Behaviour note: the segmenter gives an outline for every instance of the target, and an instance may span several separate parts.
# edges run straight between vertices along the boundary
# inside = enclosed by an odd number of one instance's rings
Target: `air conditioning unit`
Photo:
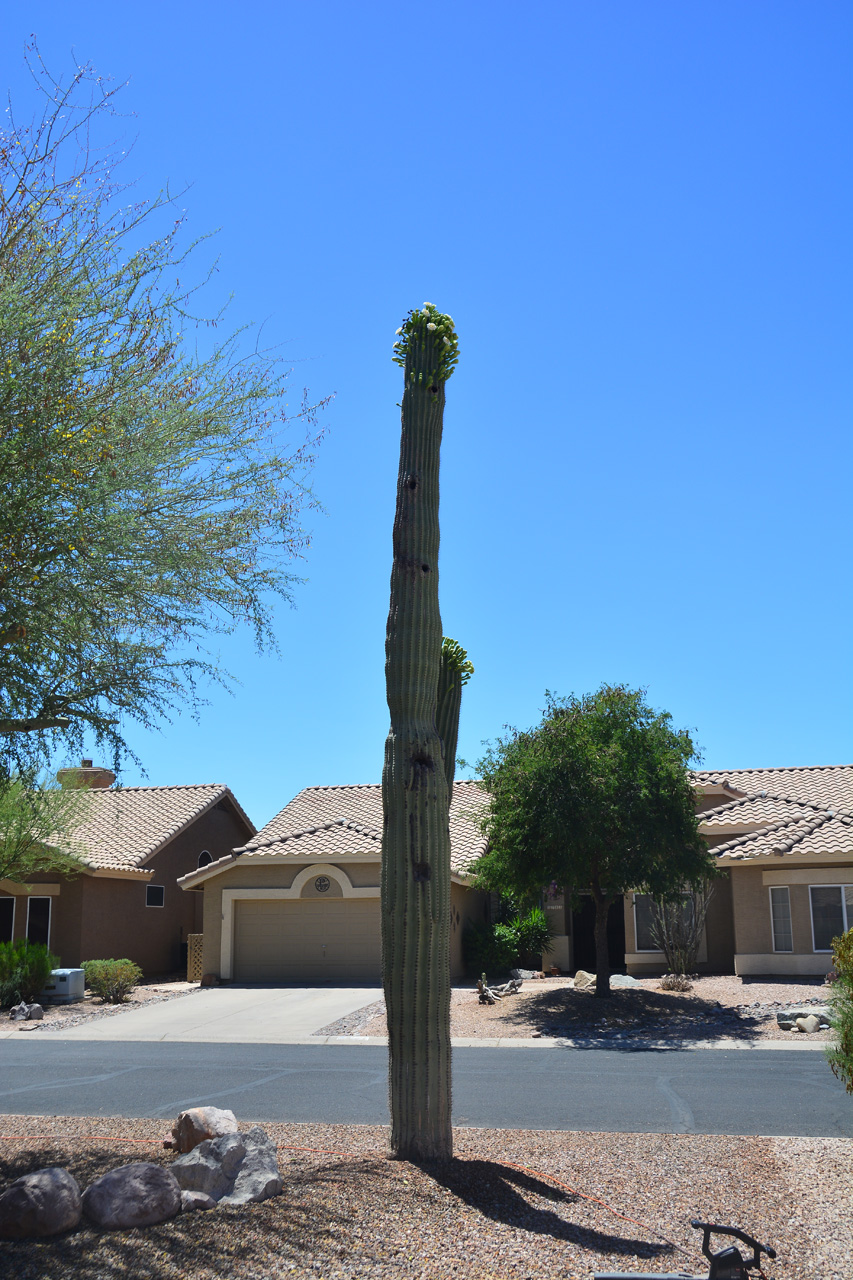
[[[83,968],[53,969],[41,994],[41,998],[55,1003],[69,1003],[84,999],[85,977]]]

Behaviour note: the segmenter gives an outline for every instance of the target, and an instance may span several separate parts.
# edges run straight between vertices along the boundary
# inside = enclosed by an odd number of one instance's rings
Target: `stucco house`
[[[87,959],[126,957],[138,963],[146,975],[172,973],[182,965],[187,935],[201,931],[199,901],[181,891],[176,882],[181,875],[219,859],[255,834],[255,828],[227,786],[214,784],[113,788],[114,774],[84,761],[83,768],[74,771],[85,790],[80,795],[81,814],[73,833],[72,847],[83,863],[81,873],[70,878],[47,874],[34,875],[26,885],[0,880],[0,939],[21,938],[47,943],[64,967],[75,967]]]
[[[183,875],[178,884],[194,896],[203,895],[203,970],[237,982],[378,982],[381,962],[379,899],[382,810],[380,785],[311,787],[302,791],[256,836],[220,859]],[[700,827],[724,874],[714,887],[697,966],[701,972],[821,976],[831,967],[831,938],[853,925],[853,766],[695,772],[694,776]],[[486,848],[476,817],[488,800],[476,781],[455,782],[451,810],[452,904],[451,966],[454,979],[463,977],[462,933],[466,920],[488,919],[490,898],[471,887],[471,866]],[[652,902],[641,893],[628,893],[611,908],[609,931],[611,969],[641,976],[663,972],[664,961],[650,934]],[[543,900],[552,930],[551,950],[542,960],[568,972],[595,967],[592,899],[583,897],[573,910],[568,894],[554,892]]]
[[[251,983],[349,983],[370,985],[381,981],[380,879],[382,814],[381,786],[377,784],[308,787],[302,791],[255,837],[216,862],[183,875],[178,882],[190,897],[203,896],[203,970],[226,980]],[[467,919],[485,919],[489,897],[468,887],[468,868],[486,847],[475,816],[486,800],[476,782],[455,782],[450,813],[452,882],[451,969],[454,979],[463,976],[461,936]]]

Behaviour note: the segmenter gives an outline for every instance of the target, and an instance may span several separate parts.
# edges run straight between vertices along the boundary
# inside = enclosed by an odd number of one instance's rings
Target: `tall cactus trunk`
[[[382,784],[383,804],[382,913],[383,976],[389,1034],[389,1078],[392,1156],[413,1160],[446,1159],[452,1156],[450,1009],[450,872],[449,791],[436,717],[442,634],[438,596],[439,504],[439,459],[448,364],[445,318],[426,308],[411,315],[406,327],[401,447],[394,529],[390,604],[386,637],[386,683],[391,725],[386,744]]]
[[[442,643],[438,684],[436,722],[443,749],[445,774],[448,790],[448,803],[452,802],[462,691],[474,670],[473,665],[468,661],[466,652],[455,640],[445,637]]]

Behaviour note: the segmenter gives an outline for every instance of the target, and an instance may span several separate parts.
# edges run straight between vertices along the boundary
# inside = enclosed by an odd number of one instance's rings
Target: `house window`
[[[149,884],[146,887],[146,907],[164,908],[165,890],[164,886]]]
[[[634,893],[634,902],[636,951],[640,952],[645,951],[661,953],[661,949],[654,936],[654,929],[657,915],[654,898],[650,895]],[[685,926],[689,927],[692,922],[694,910],[694,902],[692,894],[687,893],[683,894],[683,915]]]
[[[4,896],[0,898],[0,942],[12,940],[14,928],[15,902],[15,898],[11,896]]]
[[[650,895],[634,893],[635,937],[637,951],[652,951],[659,952],[660,948],[653,936],[654,916],[654,900]]]
[[[198,868],[204,867],[213,862],[212,856],[209,851],[203,850],[199,856],[197,864]]]
[[[49,945],[51,906],[51,897],[29,897],[28,902],[27,929],[27,938],[29,942]]]
[[[773,943],[774,952],[793,952],[793,946],[789,890],[787,886],[770,888],[770,900]]]
[[[838,937],[853,926],[853,885],[837,886],[813,886],[809,887],[813,936],[814,952],[830,951],[833,938]]]

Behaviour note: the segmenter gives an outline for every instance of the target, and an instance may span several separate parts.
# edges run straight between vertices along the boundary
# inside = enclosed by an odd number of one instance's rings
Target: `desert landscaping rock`
[[[239,1128],[233,1111],[211,1107],[199,1107],[182,1111],[178,1116],[172,1130],[172,1141],[164,1143],[165,1146],[175,1148],[179,1154],[189,1153],[202,1142],[228,1134],[236,1133]]]
[[[820,1025],[820,1020],[816,1015],[811,1014],[805,1017],[800,1017],[795,1020],[795,1024],[800,1032],[808,1033],[812,1033],[818,1030]]]
[[[588,971],[578,970],[574,976],[574,989],[581,991],[588,990],[595,987],[596,983],[596,976]]]
[[[62,1168],[52,1167],[30,1173],[13,1182],[0,1196],[0,1239],[15,1240],[55,1235],[72,1229],[78,1225],[82,1214],[80,1189],[74,1177]]]
[[[36,1003],[29,1004],[23,1001],[18,1004],[11,1007],[9,1016],[12,1021],[41,1021],[44,1017],[44,1009],[40,1004]]]
[[[210,1196],[201,1191],[189,1190],[181,1190],[181,1208],[182,1212],[189,1212],[197,1210],[208,1210],[216,1207],[216,1201]]]
[[[170,1168],[182,1190],[202,1192],[218,1203],[231,1206],[263,1201],[281,1193],[283,1183],[279,1172],[276,1148],[262,1128],[256,1126],[241,1134],[227,1134],[200,1144],[192,1151],[176,1159]]]
[[[181,1190],[173,1174],[167,1169],[152,1163],[141,1162],[122,1166],[104,1175],[87,1188],[82,1197],[83,1213],[99,1227],[110,1229],[149,1226],[163,1222],[177,1215],[181,1209]]]

